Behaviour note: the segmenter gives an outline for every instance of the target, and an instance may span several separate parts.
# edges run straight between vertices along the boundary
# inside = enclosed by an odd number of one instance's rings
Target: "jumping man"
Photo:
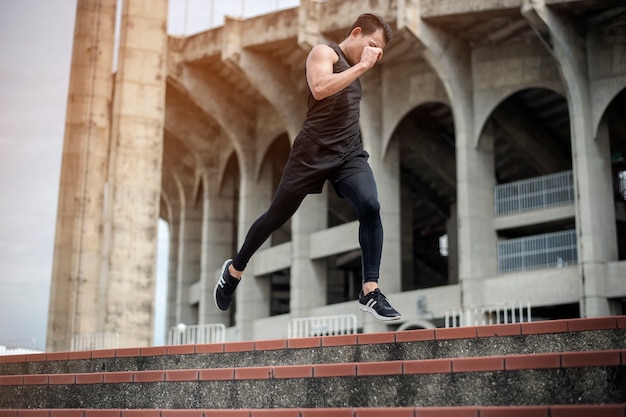
[[[347,199],[357,213],[359,222],[359,241],[362,253],[363,271],[363,285],[359,295],[358,307],[384,321],[398,320],[402,317],[389,303],[378,287],[379,273],[383,240],[383,233],[376,184],[368,159],[369,155],[362,147],[360,135],[359,119],[362,91],[359,77],[382,59],[384,47],[391,41],[392,33],[390,26],[380,16],[368,13],[360,15],[350,29],[347,37],[340,43],[321,44],[314,47],[309,54],[306,63],[306,78],[309,89],[308,112],[302,128],[295,140],[275,196],[268,210],[253,223],[240,250],[235,257],[224,262],[221,276],[214,290],[215,303],[220,310],[228,310],[235,290],[251,257],[273,232],[283,225],[295,212],[307,194],[320,193],[326,180],[330,182],[339,196]]]

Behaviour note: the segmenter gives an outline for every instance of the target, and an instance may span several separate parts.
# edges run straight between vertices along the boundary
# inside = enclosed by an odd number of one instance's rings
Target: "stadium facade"
[[[482,306],[531,304],[533,320],[623,314],[626,296],[626,12],[623,1],[599,0],[302,0],[299,7],[247,19],[227,18],[224,25],[192,36],[175,38],[166,34],[167,1],[124,0],[117,72],[112,74],[116,0],[79,0],[62,167],[47,346],[48,351],[67,349],[74,334],[119,332],[121,347],[151,345],[152,336],[158,219],[167,220],[170,234],[169,276],[166,326],[224,323],[228,341],[285,338],[290,318],[356,313],[360,330],[368,332],[444,324],[446,312]],[[321,194],[308,196],[295,216],[270,238],[249,264],[231,312],[217,311],[211,295],[223,261],[234,255],[251,223],[267,208],[307,108],[304,63],[308,52],[316,43],[342,40],[354,19],[362,12],[378,12],[392,24],[395,35],[379,65],[362,77],[364,96],[361,108],[362,140],[377,180],[385,236],[380,286],[403,315],[403,321],[389,326],[359,312],[355,300],[361,281],[358,223],[350,206],[327,185]]]

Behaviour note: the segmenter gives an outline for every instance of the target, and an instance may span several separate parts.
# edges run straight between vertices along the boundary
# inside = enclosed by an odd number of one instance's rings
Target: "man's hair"
[[[370,13],[364,13],[359,16],[353,24],[348,32],[348,36],[356,27],[360,27],[364,35],[369,35],[375,32],[379,29],[382,29],[386,45],[392,40],[393,34],[392,30],[389,24],[380,16],[376,14]]]

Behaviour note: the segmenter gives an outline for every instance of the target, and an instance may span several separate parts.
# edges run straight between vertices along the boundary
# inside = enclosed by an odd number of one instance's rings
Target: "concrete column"
[[[592,111],[588,65],[588,58],[585,39],[579,35],[573,23],[569,22],[546,6],[545,0],[525,0],[522,9],[523,14],[548,50],[558,62],[567,92],[572,140],[572,149],[575,185],[576,189],[576,222],[578,242],[578,257],[581,295],[580,306],[581,317],[590,317],[607,315],[611,313],[609,302],[604,291],[607,262],[617,260],[615,217],[612,196],[611,166],[608,137],[601,135],[596,139],[592,123]]]
[[[312,260],[310,256],[310,233],[325,229],[327,225],[328,200],[326,192],[335,192],[326,187],[322,194],[313,194],[306,197],[298,210],[292,218],[292,257],[290,291],[290,312],[292,317],[305,317],[309,315],[309,310],[314,307],[326,305],[326,285],[334,285],[334,283],[327,283],[327,271],[325,262]]]
[[[240,340],[252,340],[254,336],[254,320],[269,316],[269,300],[270,288],[268,279],[259,278],[253,275],[254,267],[254,256],[250,261],[243,276],[242,281],[237,289],[237,300],[236,323],[239,333]],[[254,158],[252,152],[245,154],[243,163],[247,166],[241,181],[240,204],[240,215],[238,245],[236,249],[240,248],[251,225],[269,206],[269,199],[271,192],[271,179],[267,177],[257,179],[254,174],[253,164]],[[268,238],[261,248],[267,247],[270,243]]]
[[[96,309],[99,292],[101,236],[110,130],[110,109],[113,78],[112,70],[116,5],[116,0],[78,0],[62,162],[50,300],[46,351],[69,350],[71,336],[76,333],[92,333],[102,331],[98,327]]]
[[[219,277],[221,266],[225,260],[233,257],[237,244],[237,237],[234,233],[237,220],[236,209],[236,197],[235,193],[238,188],[232,183],[237,179],[227,176],[221,189],[219,182],[220,178],[212,173],[203,174],[205,191],[204,204],[205,208],[204,212],[202,246],[202,293],[200,297],[200,323],[223,323],[227,326],[231,325],[229,317],[231,312],[221,312],[215,305],[213,297],[213,291]],[[236,299],[239,300],[239,292]]]
[[[202,205],[196,206],[190,195],[185,195],[181,221],[179,225],[179,234],[178,257],[180,261],[178,265],[177,274],[177,288],[176,292],[177,296],[176,301],[177,304],[176,313],[178,323],[182,323],[194,325],[198,323],[198,319],[197,314],[190,302],[190,287],[200,279],[200,264],[202,232],[202,216],[203,212]]]
[[[176,314],[176,303],[177,275],[179,259],[178,257],[179,251],[178,252],[180,226],[181,206],[179,199],[180,194],[178,192],[174,181],[165,184],[161,194],[162,204],[162,209],[165,215],[168,227],[169,244],[167,280],[167,301],[165,327],[166,330],[178,324]]]
[[[153,309],[157,235],[161,182],[165,97],[167,38],[166,30],[167,14],[167,0],[148,1],[142,0],[125,0],[123,7],[118,71],[116,76],[111,151],[109,170],[109,195],[106,231],[108,235],[105,248],[103,270],[107,278],[106,307],[104,314],[105,330],[120,333],[120,346],[145,346],[151,344],[153,323]]]
[[[179,323],[176,313],[177,295],[177,275],[179,260],[179,252],[178,248],[179,244],[180,220],[180,207],[176,207],[173,211],[174,212],[172,217],[169,221],[169,247],[167,288],[166,329],[169,329]]]

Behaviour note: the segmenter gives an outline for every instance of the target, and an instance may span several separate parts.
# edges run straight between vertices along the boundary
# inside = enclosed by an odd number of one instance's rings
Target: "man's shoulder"
[[[308,56],[317,60],[332,60],[332,62],[336,62],[339,58],[337,51],[329,44],[318,44],[312,48]]]

